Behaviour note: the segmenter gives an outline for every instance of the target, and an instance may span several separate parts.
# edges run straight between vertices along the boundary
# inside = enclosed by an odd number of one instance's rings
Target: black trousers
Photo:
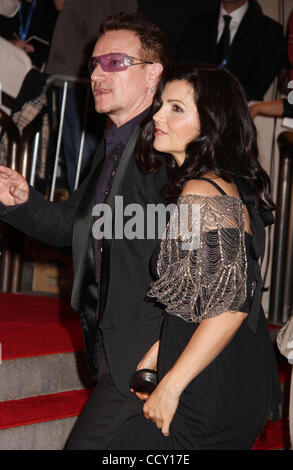
[[[91,394],[68,439],[65,450],[119,450],[123,449],[130,450],[153,449],[171,449],[171,439],[164,437],[161,432],[152,421],[146,419],[143,414],[143,403],[136,398],[128,398],[120,394],[115,387],[111,377],[108,374],[100,379]],[[126,435],[122,429],[128,429]]]

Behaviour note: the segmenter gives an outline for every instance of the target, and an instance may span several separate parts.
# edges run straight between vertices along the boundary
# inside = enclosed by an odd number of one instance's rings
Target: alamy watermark
[[[104,239],[164,239],[167,237],[171,239],[180,239],[182,249],[197,249],[199,244],[200,224],[200,209],[198,205],[194,204],[190,205],[186,204],[170,204],[166,206],[163,204],[147,204],[145,207],[137,203],[128,204],[124,206],[123,196],[115,196],[114,212],[109,204],[98,204],[94,206],[92,214],[96,219],[93,224],[92,231],[94,238],[98,240]]]

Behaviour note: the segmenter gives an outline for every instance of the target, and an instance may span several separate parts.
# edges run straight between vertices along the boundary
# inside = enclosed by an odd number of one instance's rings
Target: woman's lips
[[[167,132],[164,131],[158,128],[155,128],[155,130],[154,135],[156,136],[160,136],[167,135]]]

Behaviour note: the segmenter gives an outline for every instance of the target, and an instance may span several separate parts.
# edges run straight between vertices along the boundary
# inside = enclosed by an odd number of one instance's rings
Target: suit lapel
[[[92,227],[93,223],[92,210],[94,202],[96,186],[99,174],[101,170],[105,154],[105,145],[103,141],[98,148],[93,158],[93,163],[90,171],[89,180],[84,192],[75,220],[72,245],[73,243],[74,272],[75,270],[74,282],[72,292],[72,300],[75,309],[79,309],[79,301],[82,294],[82,280],[87,276],[95,272],[95,265],[93,253],[92,236]]]
[[[93,164],[92,164],[89,176],[89,180],[84,192],[79,209],[77,214],[77,218],[85,220],[87,218],[92,219],[91,211],[89,211],[89,206],[93,207],[94,196],[99,174],[101,170],[105,155],[105,144],[103,141],[98,148],[93,158]]]

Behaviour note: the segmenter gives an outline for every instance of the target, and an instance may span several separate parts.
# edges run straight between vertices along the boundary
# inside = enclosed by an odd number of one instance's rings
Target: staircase
[[[66,303],[51,297],[28,296],[19,294],[0,294],[0,338],[2,357],[0,368],[0,450],[59,450],[63,448],[76,419],[89,396],[93,383],[85,361],[82,336],[78,317]]]
[[[71,309],[67,303],[55,298],[16,294],[0,294],[0,344],[1,348],[0,381],[0,450],[62,450],[75,422],[90,394],[93,383],[85,361],[82,336],[78,316]],[[286,360],[278,355],[280,377],[285,397],[285,402],[282,408],[282,419],[277,423],[268,422],[254,445],[253,450],[266,450],[289,449],[288,400],[291,369]]]

